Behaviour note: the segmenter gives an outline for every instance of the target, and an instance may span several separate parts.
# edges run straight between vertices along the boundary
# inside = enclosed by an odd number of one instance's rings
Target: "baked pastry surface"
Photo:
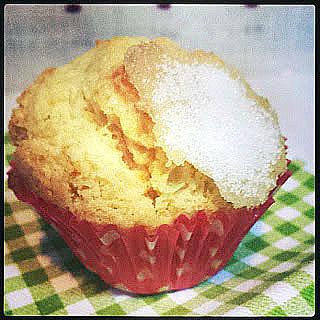
[[[284,141],[279,130],[277,117],[266,99],[256,95],[236,71],[226,66],[221,59],[213,54],[200,51],[187,52],[168,39],[160,38],[151,41],[142,37],[117,37],[110,40],[98,41],[95,47],[62,67],[46,69],[21,95],[17,100],[19,107],[14,110],[9,126],[11,139],[17,147],[14,157],[15,168],[35,193],[45,200],[71,212],[84,219],[99,223],[112,223],[125,227],[141,224],[152,227],[171,222],[181,213],[192,215],[199,210],[214,212],[221,208],[255,207],[264,202],[276,184],[276,178],[286,170]],[[178,104],[175,98],[181,94],[184,101],[183,90],[199,89],[193,82],[202,81],[196,76],[208,71],[211,67],[227,85],[235,83],[240,87],[238,94],[252,104],[239,107],[248,108],[262,117],[248,124],[241,123],[245,133],[252,143],[248,145],[245,138],[241,147],[229,153],[239,163],[229,161],[224,145],[235,140],[227,134],[235,127],[228,128],[227,117],[237,127],[235,115],[239,118],[243,112],[233,113],[231,108],[227,113],[221,114],[221,121],[211,121],[209,127],[205,127],[201,115],[213,114],[200,101],[195,109],[190,103],[182,104],[180,109],[174,109]],[[213,133],[220,133],[224,126],[227,137],[210,136],[211,128],[216,128],[218,123],[222,129]],[[192,85],[178,80],[186,74],[193,75]],[[207,145],[200,138],[208,135],[212,138]],[[182,123],[192,124],[195,130],[188,130]],[[217,139],[220,153],[214,147],[213,138]],[[197,138],[194,142],[188,132],[193,132]],[[245,121],[248,113],[243,109]],[[192,115],[194,122],[187,123]],[[246,130],[249,126],[257,130]],[[163,83],[170,84],[166,88]]]

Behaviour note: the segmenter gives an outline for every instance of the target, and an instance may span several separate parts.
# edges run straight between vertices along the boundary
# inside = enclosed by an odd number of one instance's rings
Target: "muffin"
[[[148,39],[143,37],[116,37],[109,40],[98,40],[95,47],[64,66],[46,69],[19,97],[9,124],[10,139],[16,148],[8,175],[8,184],[19,199],[32,205],[59,233],[74,253],[86,267],[99,275],[106,283],[124,290],[141,294],[148,294],[191,287],[213,275],[226,264],[249,229],[273,202],[272,194],[290,175],[287,166],[285,139],[281,134],[276,113],[266,99],[257,95],[239,74],[211,52],[185,50],[167,38]]]

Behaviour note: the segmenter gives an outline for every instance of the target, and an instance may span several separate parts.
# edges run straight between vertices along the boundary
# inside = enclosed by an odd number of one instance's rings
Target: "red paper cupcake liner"
[[[225,266],[246,234],[253,225],[274,202],[272,195],[291,175],[289,169],[277,179],[277,188],[272,190],[266,202],[258,207],[251,209],[220,210],[213,213],[202,211],[197,212],[191,218],[182,213],[173,223],[161,225],[151,232],[143,226],[136,226],[129,228],[121,228],[112,224],[96,224],[85,220],[81,220],[69,211],[47,202],[28,189],[23,179],[17,172],[12,161],[11,169],[8,173],[8,185],[14,192],[19,200],[32,205],[48,223],[54,227],[80,261],[90,270],[98,274],[107,284],[123,290],[139,294],[152,294],[164,291],[170,291],[192,287],[214,275]]]

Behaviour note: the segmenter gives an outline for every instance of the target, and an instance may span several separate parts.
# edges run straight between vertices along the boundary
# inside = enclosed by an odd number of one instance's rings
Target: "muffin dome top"
[[[214,180],[223,198],[235,207],[250,207],[259,205],[266,200],[271,189],[275,188],[280,158],[283,166],[283,140],[276,115],[266,100],[256,96],[236,71],[229,68],[216,56],[201,51],[191,52],[184,50],[168,39],[160,38],[145,44],[129,48],[125,61],[125,65],[129,78],[144,98],[141,104],[143,109],[151,113],[156,124],[157,142],[165,150],[167,155],[175,164],[180,165],[187,161]],[[152,68],[145,72],[149,65]]]
[[[171,222],[181,213],[192,215],[199,209],[214,212],[222,208],[252,207],[263,203],[272,189],[276,186],[276,177],[286,169],[285,150],[277,119],[266,99],[257,96],[236,71],[232,70],[213,54],[200,51],[190,52],[182,49],[168,39],[160,38],[151,41],[142,37],[117,37],[110,40],[98,41],[96,47],[81,55],[65,66],[45,70],[31,86],[27,88],[17,100],[19,107],[15,109],[9,124],[10,136],[17,148],[14,156],[15,166],[32,190],[45,200],[67,209],[82,218],[99,223],[114,223],[124,227],[140,224],[152,227]]]

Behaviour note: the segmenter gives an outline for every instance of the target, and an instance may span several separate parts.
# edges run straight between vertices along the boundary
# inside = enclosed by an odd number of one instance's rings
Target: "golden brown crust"
[[[152,227],[171,222],[181,213],[192,215],[198,210],[205,209],[213,212],[222,207],[232,207],[221,196],[215,182],[188,163],[178,166],[168,159],[165,150],[157,145],[153,119],[145,102],[150,89],[146,83],[142,83],[139,75],[134,71],[147,64],[147,71],[152,79],[154,65],[148,59],[158,59],[159,52],[174,56],[178,55],[185,60],[191,59],[184,51],[167,39],[161,38],[152,41],[152,48],[146,57],[134,61],[137,51],[145,48],[148,38],[118,37],[107,40],[97,40],[96,47],[66,65],[56,69],[51,68],[44,71],[18,98],[19,108],[15,109],[9,124],[10,137],[17,147],[14,158],[18,172],[28,184],[32,190],[45,200],[67,209],[82,218],[99,223],[114,223],[124,227],[140,224]],[[196,50],[191,58],[204,62],[209,60],[222,66],[221,59]],[[152,50],[159,51],[153,55]]]
[[[21,106],[20,107],[14,108],[9,122],[8,129],[9,127],[10,137],[11,143],[16,146],[20,143],[19,142],[28,138],[27,130],[24,126],[24,113]]]
[[[110,41],[111,40],[96,40],[96,41],[95,43],[97,48],[107,45],[109,45]]]
[[[53,202],[58,205],[64,206],[70,202],[70,200],[66,195],[68,194],[70,179],[69,172],[72,172],[73,168],[66,157],[58,150],[42,141],[24,140],[19,145],[14,155],[15,168],[16,168],[18,174],[23,177],[30,189],[36,193],[45,200]]]
[[[28,131],[25,125],[25,120],[24,113],[25,115],[24,105],[28,105],[31,101],[31,104],[38,89],[41,88],[54,72],[56,68],[48,68],[42,72],[32,84],[25,89],[17,99],[19,106],[13,109],[12,115],[9,122],[9,129],[11,142],[15,145],[18,145],[20,141],[24,140],[28,138]]]

